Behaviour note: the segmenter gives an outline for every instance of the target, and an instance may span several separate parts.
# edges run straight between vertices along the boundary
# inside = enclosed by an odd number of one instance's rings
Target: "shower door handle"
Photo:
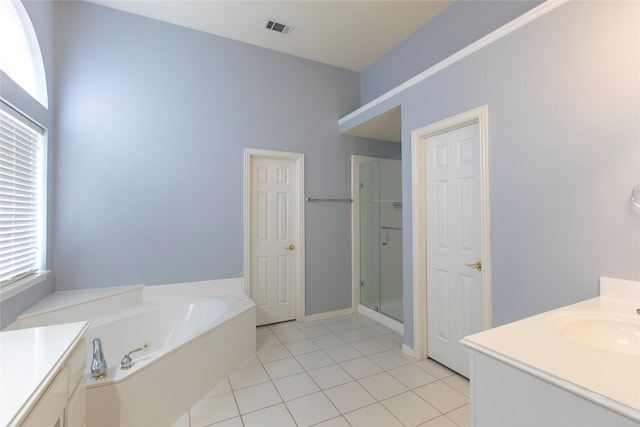
[[[482,271],[482,263],[479,261],[475,263],[465,263],[465,265],[471,268],[474,268],[479,271]]]

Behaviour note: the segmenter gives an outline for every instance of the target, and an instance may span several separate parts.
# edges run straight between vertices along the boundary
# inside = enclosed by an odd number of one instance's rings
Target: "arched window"
[[[40,48],[33,25],[22,3],[17,0],[0,0],[0,69],[5,73],[35,99],[46,108],[48,108],[48,98],[45,71]]]

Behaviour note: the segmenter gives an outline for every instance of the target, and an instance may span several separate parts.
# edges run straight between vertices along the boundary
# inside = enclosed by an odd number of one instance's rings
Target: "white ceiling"
[[[454,0],[373,0],[337,0],[253,1],[237,0],[231,1],[209,0],[89,0],[91,2],[236,40],[359,72],[363,70],[451,4]],[[295,26],[293,32],[287,36],[264,29],[264,24],[268,19]]]

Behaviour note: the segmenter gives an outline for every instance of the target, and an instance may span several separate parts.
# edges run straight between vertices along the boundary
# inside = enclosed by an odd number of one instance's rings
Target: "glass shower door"
[[[360,281],[360,303],[375,311],[380,311],[380,298],[379,285],[380,281],[379,260],[379,247],[380,243],[379,222],[379,161],[375,160],[360,165]]]
[[[380,311],[390,317],[401,322],[403,321],[402,247],[402,206],[401,161],[392,159],[380,159],[380,174],[379,184],[380,196],[379,201],[380,235],[380,270]]]
[[[360,274],[361,278],[360,303],[373,310],[380,312],[401,322],[403,318],[402,287],[402,213],[401,190],[401,164],[400,160],[378,159],[360,165]]]

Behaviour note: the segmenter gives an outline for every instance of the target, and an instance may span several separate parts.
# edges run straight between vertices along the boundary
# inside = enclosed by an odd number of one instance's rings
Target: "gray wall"
[[[524,13],[541,2],[540,0],[500,1],[470,1],[456,1],[433,19],[361,73],[361,102],[364,104],[390,90],[480,38]]]
[[[390,156],[399,154],[399,145],[339,135],[337,119],[356,108],[359,102],[359,74],[83,2],[58,2],[56,108],[58,116],[55,187],[57,199],[54,227],[56,290],[63,290],[134,284],[161,284],[242,276],[243,146],[305,153],[306,193],[314,197],[347,197],[350,192],[350,154]],[[349,205],[306,205],[306,314],[348,308],[351,302],[350,223]]]
[[[630,206],[630,191],[640,183],[640,47],[639,2],[570,2],[387,101],[345,127],[399,104],[402,108],[403,152],[405,343],[413,345],[411,191],[411,130],[484,104],[489,105],[489,140],[493,274],[493,324],[498,325],[599,295],[598,282],[601,275],[640,281],[640,212]]]
[[[32,22],[41,48],[47,81],[49,104],[50,108],[46,109],[41,105],[5,74],[0,71],[0,97],[7,102],[37,122],[47,130],[47,140],[49,155],[47,171],[49,176],[48,183],[52,182],[52,174],[54,163],[55,132],[54,121],[54,113],[51,107],[54,102],[54,53],[55,15],[53,2],[25,1],[23,3]],[[53,291],[54,283],[52,276],[48,279],[22,293],[0,303],[0,330],[14,320],[17,315],[36,302]],[[47,234],[46,268],[51,270],[53,263],[52,240],[51,228]],[[52,185],[48,185],[47,219],[50,224],[52,219],[55,196],[52,191]]]

